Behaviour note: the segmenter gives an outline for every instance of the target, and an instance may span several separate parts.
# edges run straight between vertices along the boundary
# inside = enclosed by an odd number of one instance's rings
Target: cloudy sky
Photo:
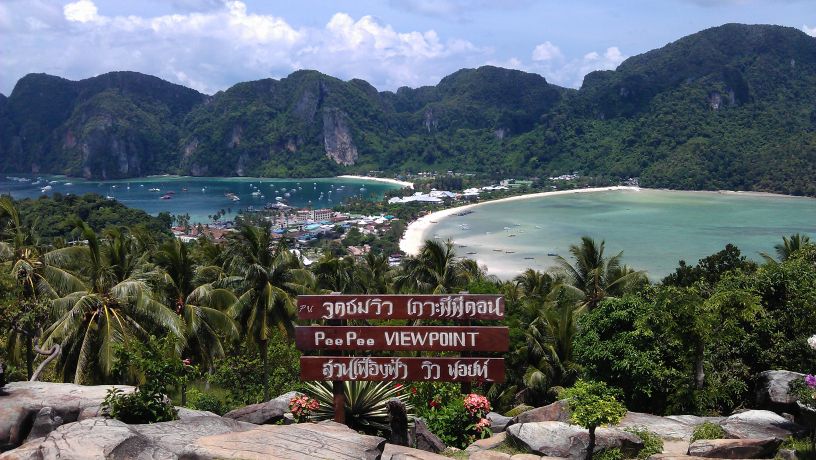
[[[777,24],[794,27],[816,36],[816,10],[813,0],[293,0],[0,0],[0,92],[8,95],[19,78],[30,72],[44,72],[75,80],[114,70],[132,70],[155,75],[211,94],[241,81],[271,77],[281,78],[298,69],[314,69],[345,79],[364,78],[382,90],[438,83],[440,78],[460,68],[491,64],[540,73],[553,83],[578,88],[585,74],[596,69],[613,69],[627,57],[644,52],[699,30],[729,22]]]

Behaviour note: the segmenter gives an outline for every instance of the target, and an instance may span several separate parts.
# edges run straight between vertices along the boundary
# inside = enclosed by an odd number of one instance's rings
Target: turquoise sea
[[[701,258],[722,250],[728,242],[736,244],[747,258],[761,261],[760,252],[774,253],[774,245],[780,243],[783,236],[799,232],[807,234],[816,241],[816,199],[766,195],[708,192],[686,192],[651,190],[624,191],[578,193],[504,202],[489,203],[473,208],[473,213],[463,216],[454,215],[441,219],[426,230],[424,238],[452,239],[457,245],[457,254],[475,259],[482,265],[487,265],[490,273],[508,279],[529,267],[542,270],[555,266],[553,253],[569,258],[569,245],[578,243],[583,235],[606,241],[606,255],[612,255],[624,250],[623,262],[637,269],[646,270],[651,279],[657,279],[673,271],[681,258],[693,264]]]
[[[89,181],[61,176],[38,176],[10,174],[0,177],[0,194],[9,194],[14,198],[33,198],[56,193],[81,195],[89,192],[112,197],[128,206],[144,210],[154,215],[164,211],[174,214],[189,213],[193,222],[208,222],[209,216],[223,209],[227,217],[234,216],[240,209],[263,208],[266,203],[275,203],[277,197],[289,205],[296,207],[311,206],[315,208],[332,207],[353,196],[381,199],[385,191],[400,187],[394,184],[358,179],[340,178],[290,179],[251,178],[217,178],[164,176],[112,181]],[[234,193],[240,200],[234,201],[227,197],[227,193]],[[173,192],[169,199],[161,199],[161,196]],[[29,179],[22,182],[14,178]],[[50,190],[42,190],[49,185]]]

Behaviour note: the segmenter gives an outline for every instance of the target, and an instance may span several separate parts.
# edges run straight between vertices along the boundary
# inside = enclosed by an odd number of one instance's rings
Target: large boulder
[[[512,421],[512,417],[507,417],[495,412],[489,412],[486,417],[491,423],[490,428],[492,432],[497,433],[503,432],[506,428]]]
[[[757,379],[755,393],[755,401],[757,409],[765,409],[780,412],[796,413],[797,409],[796,402],[796,397],[789,392],[789,385],[792,381],[804,379],[805,375],[800,373],[783,370],[770,370],[762,372],[757,375]]]
[[[318,423],[304,423],[292,425],[263,425],[248,431],[203,437],[195,441],[192,447],[194,454],[188,458],[257,460],[266,459],[287,459],[330,458],[339,460],[352,459],[371,459],[380,458],[385,444],[384,438],[360,434],[344,425],[327,421]]]
[[[632,412],[628,412],[618,426],[621,428],[631,428],[644,429],[652,432],[664,439],[690,439],[693,433],[696,424],[688,423],[673,419],[644,413]]]
[[[514,444],[540,455],[578,459],[585,458],[589,440],[589,434],[587,430],[577,426],[555,421],[514,424],[507,428],[508,437]],[[597,428],[596,433],[596,441],[595,452],[612,448],[618,448],[628,455],[634,455],[643,448],[643,441],[633,434],[613,428]]]
[[[689,446],[688,455],[693,456],[711,458],[736,459],[751,459],[774,458],[782,441],[782,439],[728,439],[700,440],[696,441]]]
[[[566,400],[561,400],[551,404],[526,411],[512,418],[513,424],[520,423],[526,423],[552,421],[556,421],[568,423],[570,419],[570,415],[568,409]]]
[[[6,394],[0,397],[0,452],[20,445],[29,435],[32,423],[44,407],[51,408],[50,417],[60,417],[63,423],[67,423],[99,416],[100,407],[108,391],[115,387],[127,392],[133,391],[134,387],[105,385],[95,386],[86,386],[62,383],[38,382],[13,382],[6,385],[5,390]]]
[[[391,444],[387,443],[384,448],[381,460],[449,460],[450,458],[443,455],[433,453],[413,448]]]
[[[414,421],[414,426],[411,432],[411,442],[417,449],[434,453],[439,453],[445,450],[446,446],[440,438],[430,430],[425,422],[422,418],[416,418]]]
[[[795,435],[801,435],[806,433],[806,428],[792,422],[773,412],[762,410],[750,410],[727,417],[721,424],[726,433],[729,438],[750,439],[765,439],[772,438],[783,439]]]
[[[294,391],[279,396],[266,402],[251,405],[228,412],[223,416],[235,420],[259,425],[268,424],[273,424],[283,419],[284,415],[289,411],[289,404],[291,399],[302,394]]]
[[[60,416],[56,415],[51,407],[45,407],[40,410],[35,418],[31,429],[25,441],[27,442],[44,437],[64,423],[63,419]]]

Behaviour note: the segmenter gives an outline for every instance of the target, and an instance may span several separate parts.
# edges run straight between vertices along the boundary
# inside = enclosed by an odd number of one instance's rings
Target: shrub
[[[594,458],[597,460],[624,460],[624,456],[622,452],[619,448],[608,448],[610,449],[605,449],[595,454]]]
[[[166,395],[170,386],[185,384],[194,367],[186,365],[175,355],[175,340],[169,336],[159,340],[151,336],[146,344],[134,341],[128,344],[128,348],[118,347],[115,352],[116,360],[113,371],[120,376],[137,375],[142,382],[136,388],[134,392],[126,394],[122,390],[115,388],[109,390],[102,404],[104,414],[127,423],[150,423],[174,420],[176,416],[176,411],[171,400]]]
[[[227,404],[215,396],[196,389],[190,389],[187,393],[187,407],[197,410],[212,412],[221,415],[229,411]]]
[[[694,442],[698,440],[719,439],[725,438],[726,434],[724,429],[718,425],[710,422],[706,422],[694,428],[694,430],[691,438],[691,442]]]
[[[637,458],[642,460],[646,459],[652,455],[660,453],[663,451],[663,440],[656,434],[644,428],[630,428],[624,430],[639,437],[643,442],[643,448],[637,453]]]
[[[431,399],[432,405],[430,409],[422,413],[431,431],[438,436],[446,445],[464,449],[478,438],[485,438],[491,436],[490,423],[486,416],[490,409],[490,404],[484,396],[473,394],[463,396],[459,394],[444,401]]]
[[[573,387],[564,390],[562,394],[568,401],[569,414],[572,422],[589,430],[589,442],[587,448],[587,460],[592,460],[595,446],[595,431],[598,426],[617,424],[625,416],[626,408],[616,398],[618,392],[606,386],[605,382],[578,380]]]
[[[313,412],[319,409],[319,403],[317,400],[304,395],[296,396],[291,399],[289,403],[290,412],[293,414],[296,424],[309,419]]]

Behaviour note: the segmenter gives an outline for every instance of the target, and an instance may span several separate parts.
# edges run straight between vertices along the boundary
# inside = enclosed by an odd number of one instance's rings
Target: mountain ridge
[[[536,176],[576,171],[610,180],[635,176],[648,186],[697,189],[740,189],[816,195],[816,108],[816,39],[792,28],[768,25],[726,24],[683,37],[657,49],[626,59],[616,70],[590,72],[579,90],[557,87],[538,74],[490,66],[459,70],[441,79],[437,85],[381,91],[362,79],[341,80],[314,70],[300,70],[278,80],[270,78],[240,83],[210,96],[139,72],[112,72],[76,82],[44,74],[30,74],[20,79],[11,94],[0,98],[0,172],[64,173],[91,178],[116,178],[162,173],[205,175],[319,176],[378,170],[393,172],[452,169],[498,176]]]

